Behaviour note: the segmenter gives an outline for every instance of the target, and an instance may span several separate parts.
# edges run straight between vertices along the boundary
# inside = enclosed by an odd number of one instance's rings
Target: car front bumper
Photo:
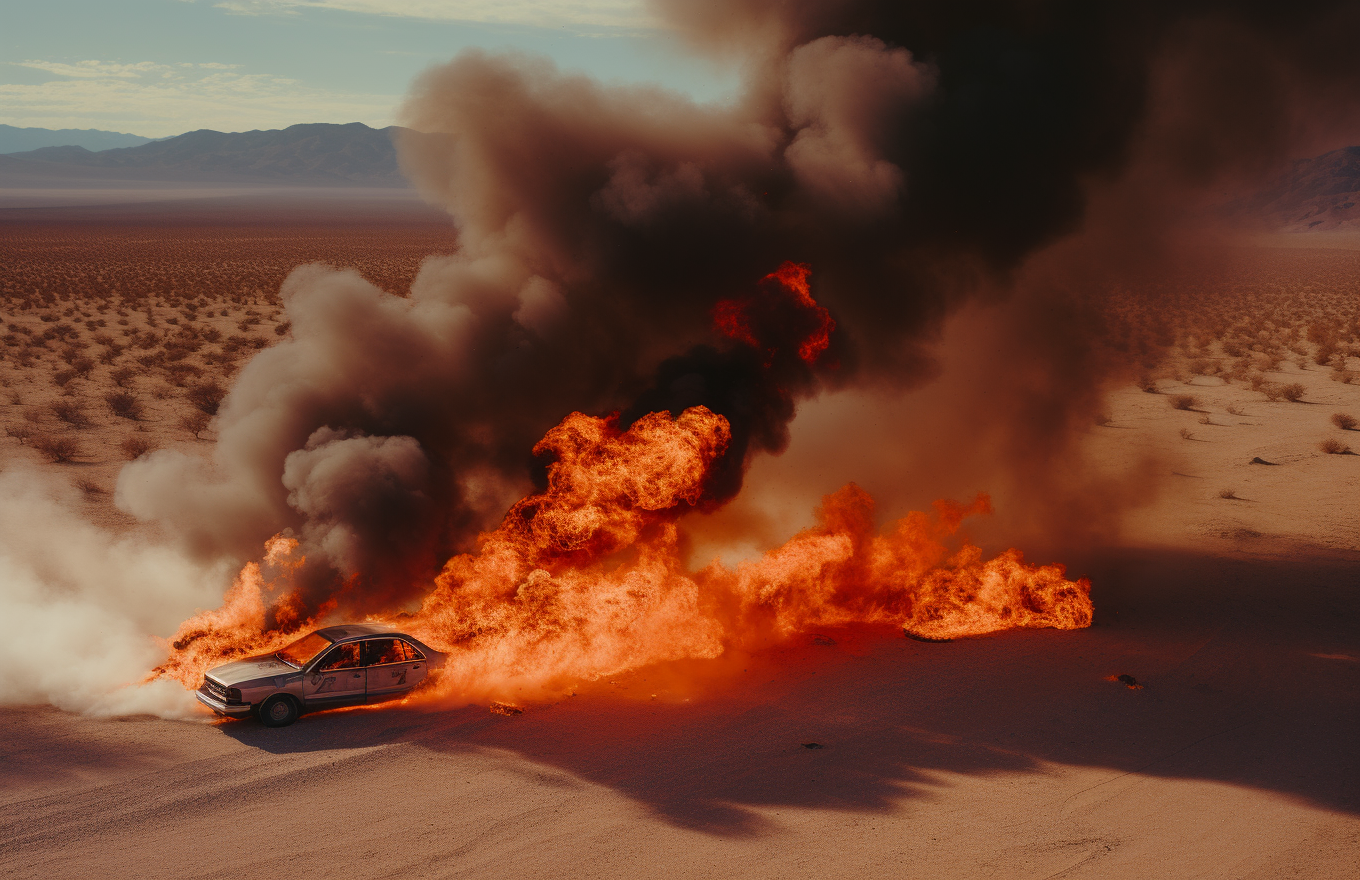
[[[198,690],[195,694],[197,700],[219,714],[234,717],[249,715],[252,711],[252,707],[248,704],[230,704],[212,697]]]

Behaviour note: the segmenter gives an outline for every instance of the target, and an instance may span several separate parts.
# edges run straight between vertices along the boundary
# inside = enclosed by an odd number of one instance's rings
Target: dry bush
[[[1319,449],[1325,453],[1330,454],[1347,454],[1351,452],[1350,446],[1335,438],[1327,438],[1319,443]]]
[[[53,463],[68,463],[74,460],[79,454],[79,447],[75,440],[69,437],[40,434],[30,438],[30,445],[37,451]]]
[[[144,409],[140,400],[133,393],[126,391],[114,391],[105,395],[105,400],[113,415],[135,421],[140,421],[144,416]]]
[[[1183,428],[1179,430],[1179,434],[1183,439],[1188,440],[1193,440],[1194,438],[1193,433],[1187,428]]]
[[[132,368],[125,366],[113,371],[109,376],[115,385],[121,388],[127,388],[131,387],[137,374]]]
[[[62,421],[76,428],[85,428],[90,426],[91,422],[81,403],[73,400],[63,400],[52,403],[51,408],[54,415]]]
[[[1259,389],[1265,396],[1268,401],[1277,401],[1281,399],[1283,388],[1279,383],[1267,383]]]
[[[1156,381],[1150,377],[1144,376],[1138,380],[1138,386],[1143,392],[1155,394],[1159,392]]]
[[[227,392],[215,380],[195,385],[189,389],[187,396],[188,400],[203,413],[209,416],[216,415],[221,402]]]
[[[120,445],[121,450],[128,460],[133,460],[145,454],[156,447],[146,437],[134,433],[125,438]]]
[[[1195,408],[1200,404],[1200,400],[1193,395],[1185,394],[1178,394],[1170,398],[1170,403],[1173,408],[1179,410],[1191,410]]]
[[[1301,399],[1305,392],[1304,386],[1298,383],[1292,383],[1281,387],[1280,392],[1285,399],[1291,402],[1296,402]]]
[[[1355,430],[1357,425],[1357,419],[1349,414],[1343,413],[1336,413],[1331,418],[1331,422],[1338,428],[1342,430]]]
[[[106,494],[104,489],[92,481],[87,479],[82,479],[76,482],[76,486],[88,497],[100,496]]]
[[[1225,499],[1230,499],[1234,500],[1237,499],[1234,489],[1225,489],[1227,488],[1219,490],[1219,497]]]
[[[19,441],[20,445],[25,445],[33,433],[32,425],[26,424],[6,426],[6,435]]]
[[[183,416],[180,421],[180,426],[191,433],[195,439],[200,439],[200,434],[209,427],[211,420],[210,416],[204,412],[199,411],[189,413]]]
[[[71,381],[77,377],[77,372],[73,369],[65,369],[54,374],[53,379],[54,384],[61,388],[65,388]]]
[[[1226,407],[1226,412],[1231,415],[1242,417],[1244,413],[1240,407],[1234,404]]]

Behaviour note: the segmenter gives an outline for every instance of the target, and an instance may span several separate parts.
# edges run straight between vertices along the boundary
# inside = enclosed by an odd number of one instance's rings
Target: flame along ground
[[[819,627],[889,623],[923,639],[951,639],[1018,627],[1081,628],[1093,619],[1087,580],[1068,580],[1062,565],[1031,566],[1014,548],[990,560],[967,541],[952,549],[948,542],[967,517],[991,512],[985,494],[968,504],[936,501],[934,515],[915,512],[875,532],[873,499],[853,483],[824,498],[815,524],[762,556],[730,568],[716,561],[696,571],[688,567],[682,515],[692,510],[732,437],[726,418],[697,405],[677,414],[654,412],[621,429],[617,415],[603,418],[573,412],[543,437],[533,452],[550,459],[547,489],[515,503],[495,530],[480,535],[476,551],[450,558],[415,614],[394,614],[385,621],[450,654],[436,691],[465,698],[524,700],[560,694],[580,682],[669,661],[718,657],[730,649],[757,650]],[[334,615],[336,599],[307,614],[290,580],[303,561],[296,540],[280,536],[269,541],[262,563],[247,563],[220,608],[186,620],[171,642],[169,658],[151,673],[196,689],[206,669],[228,660],[275,650]],[[713,316],[718,332],[764,352],[769,361],[790,348],[809,365],[825,351],[835,320],[809,295],[807,266],[788,263],[764,279],[753,298],[720,302]]]
[[[854,483],[823,499],[816,524],[761,557],[730,568],[716,561],[697,571],[687,570],[678,508],[697,496],[707,469],[726,446],[727,421],[703,408],[692,408],[673,421],[667,413],[652,414],[622,432],[609,420],[573,413],[538,445],[561,456],[550,469],[548,489],[516,503],[497,529],[481,536],[478,551],[450,559],[417,613],[386,621],[451,654],[438,686],[440,692],[492,700],[560,693],[578,682],[672,660],[718,657],[730,648],[757,649],[821,627],[888,623],[929,640],[974,636],[1016,627],[1085,628],[1093,618],[1088,581],[1067,579],[1062,565],[1027,565],[1017,549],[988,560],[967,541],[954,550],[946,543],[967,517],[991,511],[983,494],[968,505],[940,501],[933,515],[916,511],[875,533],[873,500]],[[330,606],[308,619],[298,617],[289,577],[300,563],[293,539],[278,537],[269,542],[265,560],[245,566],[221,608],[191,618],[175,635],[170,658],[154,672],[196,689],[205,670],[226,660],[274,650],[328,618]]]

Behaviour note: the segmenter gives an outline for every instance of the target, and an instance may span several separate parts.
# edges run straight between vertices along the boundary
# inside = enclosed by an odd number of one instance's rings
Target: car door
[[[304,699],[309,707],[355,703],[365,701],[367,686],[365,671],[362,666],[359,642],[338,645],[328,651],[306,676],[303,683]]]
[[[421,654],[402,640],[391,637],[384,637],[364,640],[364,657],[366,665],[368,701],[373,702],[394,698],[410,690],[425,677],[427,663]]]

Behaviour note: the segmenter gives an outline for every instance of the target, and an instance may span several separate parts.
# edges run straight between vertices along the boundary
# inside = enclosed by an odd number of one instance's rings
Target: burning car
[[[352,624],[321,628],[273,653],[237,660],[208,670],[195,697],[219,715],[238,717],[254,714],[268,727],[281,727],[292,723],[304,712],[349,705],[381,702],[401,697],[426,681],[431,671],[442,668],[446,656],[410,636],[380,625]]]

